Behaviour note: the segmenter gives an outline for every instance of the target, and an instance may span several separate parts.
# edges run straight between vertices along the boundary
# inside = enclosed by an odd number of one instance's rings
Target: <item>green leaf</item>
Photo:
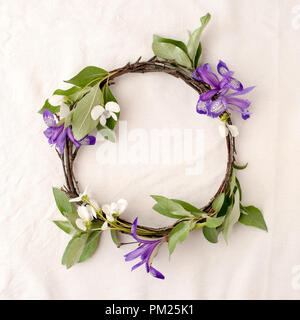
[[[75,234],[77,231],[73,226],[70,221],[60,220],[54,220],[53,222],[61,229],[65,232],[69,234]]]
[[[225,218],[223,226],[223,235],[226,242],[228,242],[228,239],[231,232],[234,224],[237,222],[238,222],[240,215],[240,199],[239,190],[237,189],[234,196],[233,204],[228,208]]]
[[[69,80],[65,81],[66,83],[70,83],[82,88],[86,87],[87,86],[92,86],[97,82],[98,82],[104,78],[108,75],[108,72],[105,70],[94,66],[90,66],[85,68],[76,75],[76,76]]]
[[[175,249],[177,243],[180,242],[182,243],[187,237],[191,228],[191,221],[183,221],[176,225],[172,230],[169,235],[168,242],[168,246],[170,255],[172,254]]]
[[[65,218],[67,218],[71,223],[76,230],[77,228],[76,224],[75,222],[78,217],[76,208],[74,207],[72,203],[69,202],[69,198],[67,196],[64,192],[57,188],[53,188],[53,193],[55,198],[56,204],[59,210]]]
[[[65,216],[65,213],[71,213],[75,211],[76,213],[76,211],[73,205],[69,201],[69,199],[65,193],[61,190],[53,187],[53,193],[56,203],[57,206],[60,212]]]
[[[185,215],[181,215],[173,214],[167,209],[163,207],[157,203],[152,207],[152,209],[161,214],[168,217],[181,220],[182,219],[187,218],[187,216]]]
[[[242,213],[239,219],[239,222],[243,223],[245,225],[249,226],[253,226],[259,228],[263,230],[268,231],[267,226],[265,222],[264,218],[260,210],[257,208],[253,206],[249,206],[245,207],[242,207]]]
[[[111,237],[113,241],[117,247],[118,249],[121,245],[118,238],[118,234],[117,230],[110,229],[110,231]]]
[[[225,216],[221,216],[223,217],[207,217],[206,220],[205,227],[210,228],[216,228],[222,225],[223,222],[225,218]]]
[[[100,220],[96,219],[94,219],[93,221],[92,219],[91,225],[91,229],[100,229],[102,226],[104,222]]]
[[[191,61],[188,56],[187,51],[187,49],[184,43],[180,41],[175,40],[166,38],[163,38],[157,35],[153,35],[153,39],[152,48],[155,55],[164,59],[169,60],[174,60],[179,64],[187,67],[190,68],[192,67]]]
[[[236,178],[234,170],[232,170],[231,181],[230,179],[229,188],[230,194],[231,196],[234,192],[236,187],[237,187],[236,182]]]
[[[173,201],[181,205],[185,210],[190,212],[190,213],[196,217],[201,217],[205,212],[188,203],[184,201],[175,199],[170,199]]]
[[[204,212],[192,205],[191,204],[181,200],[175,199],[171,199],[172,201],[177,203],[181,205],[184,209],[190,212],[195,212],[204,213]]]
[[[102,127],[103,128],[99,130],[99,133],[107,140],[114,143],[116,142],[116,137],[114,131],[112,131],[112,130],[108,128]],[[97,127],[98,129],[98,126]]]
[[[247,163],[244,165],[238,165],[235,163],[233,163],[233,167],[238,170],[242,170],[246,168],[248,165],[248,163]]]
[[[66,265],[67,269],[68,269],[76,263],[78,262],[82,254],[88,235],[87,233],[82,233],[74,236],[69,242],[64,252],[62,259],[62,265]]]
[[[225,194],[225,197],[223,205],[221,209],[218,213],[217,216],[220,217],[226,215],[226,213],[228,209],[228,208],[232,203],[232,197],[229,196],[229,194]]]
[[[242,192],[239,180],[236,178],[236,185],[239,191],[240,195],[240,202],[242,199]]]
[[[187,45],[188,54],[190,58],[193,62],[194,67],[196,67],[195,60],[196,55],[199,48],[200,37],[202,32],[208,23],[211,17],[211,16],[208,12],[206,15],[200,18],[201,26],[192,32]]]
[[[91,257],[95,251],[98,245],[99,239],[102,231],[91,231],[88,236],[84,245],[83,251],[82,252],[78,261],[79,263],[84,261]]]
[[[204,237],[210,242],[213,243],[217,243],[218,241],[218,237],[219,233],[217,229],[215,228],[209,228],[204,226],[202,230],[203,232]]]
[[[65,96],[72,100],[76,100],[77,97],[80,91],[81,93],[82,89],[82,88],[75,86],[72,87],[66,90],[58,89],[52,94],[54,95],[58,95]]]
[[[53,106],[49,103],[48,99],[47,99],[44,104],[42,108],[38,111],[38,113],[43,114],[44,110],[47,109],[53,114],[55,114],[59,112],[60,110],[60,106]]]
[[[152,198],[156,201],[157,201],[157,205],[154,205],[153,208],[156,211],[164,215],[166,215],[173,218],[180,219],[188,217],[192,217],[191,216],[190,212],[184,209],[183,206],[176,202],[172,200],[162,196],[155,195],[151,195]]]
[[[98,85],[95,85],[77,104],[74,112],[72,118],[72,129],[74,136],[75,140],[80,140],[88,134],[94,129],[100,121],[91,119],[91,111],[93,107],[100,104],[101,96],[101,91]]]
[[[200,57],[202,53],[202,46],[200,41],[196,52],[196,53],[194,61],[194,66],[196,69],[199,65],[200,59]]]
[[[214,211],[218,213],[221,209],[223,205],[225,198],[225,193],[220,193],[222,194],[219,194],[212,204],[212,207]]]

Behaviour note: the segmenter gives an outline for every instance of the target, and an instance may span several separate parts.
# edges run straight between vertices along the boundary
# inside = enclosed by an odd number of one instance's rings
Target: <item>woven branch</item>
[[[179,65],[172,61],[164,61],[160,60],[156,57],[154,57],[149,60],[144,62],[140,62],[140,57],[135,63],[131,64],[129,63],[123,67],[114,70],[110,72],[111,75],[107,81],[109,85],[115,84],[113,80],[125,74],[134,73],[163,72],[182,80],[200,94],[211,89],[210,86],[202,82],[196,81],[192,76],[192,70]],[[73,152],[73,143],[67,138],[64,156],[60,156],[62,163],[66,181],[66,186],[62,189],[70,197],[78,197],[79,191],[76,179],[74,175],[73,168],[74,161],[78,153],[79,148]],[[211,199],[208,204],[204,206],[201,210],[205,211],[208,215],[212,215],[214,211],[212,208],[212,204],[219,194],[226,190],[230,181],[234,159],[235,147],[235,141],[230,132],[226,138],[227,154],[227,163],[226,172],[222,182],[215,195]],[[162,228],[153,228],[139,225],[138,228],[146,232],[148,232],[149,236],[167,236],[177,222],[170,226]],[[131,227],[131,223],[119,218],[117,220],[128,226],[129,234]],[[233,123],[230,118],[227,120],[229,125]]]

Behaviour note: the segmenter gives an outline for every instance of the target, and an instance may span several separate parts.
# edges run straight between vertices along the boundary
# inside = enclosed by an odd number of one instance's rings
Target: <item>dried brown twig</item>
[[[172,61],[163,61],[154,56],[149,61],[140,62],[141,57],[133,64],[129,63],[122,67],[114,70],[110,72],[111,76],[109,77],[108,84],[112,85],[115,79],[125,74],[134,73],[163,72],[182,80],[200,94],[211,89],[207,84],[195,80],[192,76],[192,70],[179,65]],[[73,165],[79,149],[76,149],[73,153],[73,143],[67,138],[64,156],[60,156],[62,163],[66,181],[66,186],[62,189],[70,198],[78,197],[79,191],[76,179],[75,178],[73,170]],[[227,153],[227,163],[226,172],[222,182],[215,195],[211,199],[207,205],[201,209],[210,215],[214,213],[212,206],[213,201],[217,198],[218,195],[226,190],[230,181],[234,159],[235,147],[234,139],[230,133],[229,134],[226,139]],[[174,225],[163,228],[154,228],[142,226],[137,227],[148,232],[150,236],[163,236],[168,234],[173,229]],[[125,223],[130,229],[131,223],[119,218],[118,219],[121,223]],[[227,123],[232,124],[230,117]]]

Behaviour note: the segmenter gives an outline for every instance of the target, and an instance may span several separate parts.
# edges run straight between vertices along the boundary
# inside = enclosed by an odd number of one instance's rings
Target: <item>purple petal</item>
[[[131,270],[132,271],[144,264],[146,262],[143,260],[141,261],[132,267]]]
[[[81,145],[80,144],[77,140],[76,141],[71,130],[70,126],[68,126],[65,130],[69,138],[72,142],[77,148]]]
[[[228,108],[228,106],[226,102],[226,100],[221,97],[221,98],[218,99],[213,101],[209,104],[207,108],[208,110],[208,116],[210,116],[214,118],[219,116],[222,113]]]
[[[165,279],[164,275],[157,270],[151,266],[150,269],[150,274],[155,277],[161,279]]]
[[[59,128],[52,127],[47,128],[44,132],[43,132],[46,137],[46,138],[50,139],[57,130]]]
[[[219,84],[219,80],[217,76],[212,72],[211,73],[209,64],[204,64],[203,67],[198,67],[197,69],[197,73],[203,81],[212,86],[215,88],[218,88]]]
[[[59,127],[51,127],[47,128],[44,132],[44,134],[48,139],[48,143],[50,144],[54,144],[61,133],[62,133],[63,129],[63,125]]]
[[[226,64],[221,60],[219,60],[219,62],[217,66],[218,73],[223,76],[225,76],[229,71],[229,70]]]
[[[203,101],[207,101],[211,99],[217,92],[218,94],[218,89],[212,89],[214,90],[210,90],[201,94],[200,96],[200,100]]]
[[[157,242],[157,243],[151,246],[147,251],[147,252],[146,269],[148,273],[150,270],[150,269],[154,255],[157,251],[155,250],[160,243],[161,242]]]
[[[66,137],[67,135],[66,130],[63,130],[60,134],[56,140],[56,146],[61,154],[63,154],[64,150],[65,143],[66,141]]]
[[[135,259],[142,255],[146,249],[146,248],[144,247],[148,245],[144,244],[140,246],[134,250],[125,255],[124,254],[125,260],[126,261],[130,261]]]
[[[145,240],[138,237],[136,233],[137,231],[137,222],[138,218],[136,218],[133,223],[132,226],[131,232],[131,236],[137,241],[141,243],[148,244],[154,244],[152,243],[159,241],[157,240]]]
[[[242,99],[240,98],[226,97],[226,100],[228,104],[233,105],[237,107],[243,111],[249,107],[251,103],[249,100]]]
[[[249,87],[237,92],[231,93],[227,95],[228,97],[233,96],[243,95],[251,91],[256,87],[254,86],[250,86],[252,87]]]
[[[196,109],[199,114],[207,114],[207,107],[210,103],[210,101],[202,101],[200,98],[200,96],[197,103],[197,105]]]
[[[243,86],[240,81],[234,78],[231,78],[228,84],[228,86],[232,89],[237,91],[241,91],[243,90]]]
[[[52,113],[47,109],[45,109],[43,113],[43,117],[45,124],[49,127],[56,127],[56,122],[54,117]]]
[[[230,81],[230,78],[226,77],[223,77],[219,84],[220,91],[221,90],[223,89],[224,91],[226,88],[226,93],[229,89],[229,86],[228,85]]]
[[[246,120],[250,117],[250,112],[247,110],[242,113],[242,117],[245,121]]]
[[[131,230],[133,238],[134,237],[138,242],[138,239],[136,235],[137,227],[138,218],[136,218],[133,223],[132,226]]]
[[[199,73],[198,75],[197,68],[193,73],[193,78],[198,81],[202,81],[202,78],[201,80]]]
[[[86,137],[80,140],[79,141],[80,145],[94,145],[96,142],[96,138],[93,136],[86,136]]]

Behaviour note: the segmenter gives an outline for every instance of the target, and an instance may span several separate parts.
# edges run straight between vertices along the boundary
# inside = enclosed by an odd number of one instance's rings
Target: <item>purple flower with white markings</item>
[[[55,119],[52,113],[47,109],[45,109],[43,113],[43,117],[44,121],[48,127],[44,132],[44,134],[48,139],[49,144],[55,144],[61,154],[63,154],[67,136],[69,137],[69,138],[76,147],[78,147],[81,145],[94,145],[96,141],[95,137],[93,136],[87,136],[80,140],[79,141],[75,140],[75,139],[71,130],[71,127],[64,128],[64,123],[59,126],[58,127]]]
[[[204,82],[210,85],[212,89],[201,94],[197,103],[197,112],[201,114],[206,114],[209,116],[214,118],[218,116],[228,109],[240,113],[245,121],[250,115],[248,109],[251,104],[249,100],[238,98],[235,96],[243,95],[254,89],[254,86],[250,87],[244,89],[240,81],[233,77],[234,72],[230,70],[224,62],[220,60],[217,66],[218,73],[222,76],[221,81],[216,74],[212,72],[208,63],[205,64],[199,67],[194,71],[193,76],[195,80]],[[229,90],[233,90],[236,92],[228,93]]]
[[[133,223],[131,236],[140,243],[139,247],[133,251],[125,255],[125,261],[131,261],[139,257],[141,258],[141,261],[132,267],[132,271],[145,263],[147,273],[149,273],[153,276],[160,279],[164,279],[165,277],[159,271],[152,267],[152,262],[161,244],[166,241],[165,237],[154,240],[143,239],[143,238],[137,236],[136,232],[137,230],[137,222],[138,218],[136,218]]]

